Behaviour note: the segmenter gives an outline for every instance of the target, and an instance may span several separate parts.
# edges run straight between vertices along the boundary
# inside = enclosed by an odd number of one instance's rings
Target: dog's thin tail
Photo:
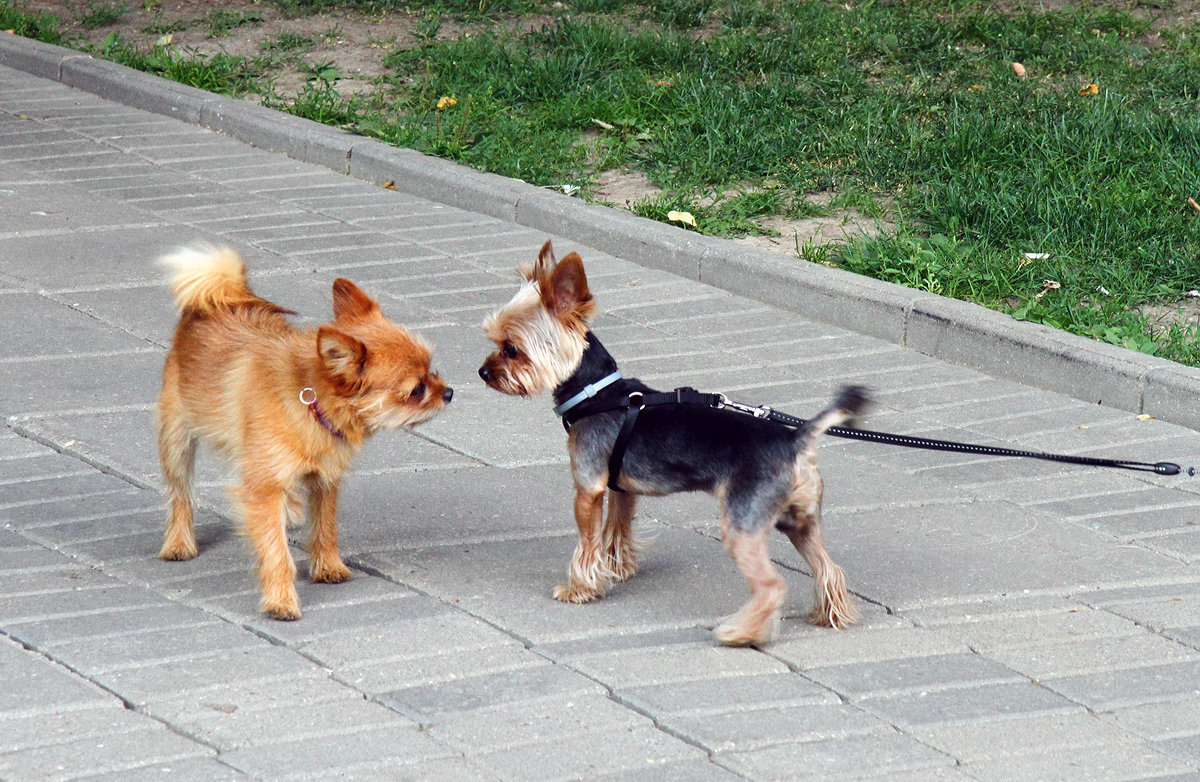
[[[269,307],[276,311],[285,312],[255,295],[249,287],[244,264],[237,252],[230,248],[200,245],[182,248],[162,258],[160,264],[168,269],[170,286],[178,310],[182,313],[191,312],[206,315],[250,304]]]
[[[811,448],[816,442],[829,428],[853,422],[867,407],[870,402],[867,390],[859,386],[849,386],[842,389],[831,405],[825,409],[795,433],[795,440],[798,451]]]

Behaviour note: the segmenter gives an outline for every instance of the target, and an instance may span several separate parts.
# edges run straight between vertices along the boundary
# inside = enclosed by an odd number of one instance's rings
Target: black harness
[[[615,371],[599,389],[591,386],[554,410],[561,416],[566,431],[579,419],[623,409],[624,418],[608,461],[608,487],[615,492],[624,492],[617,485],[625,454],[641,413],[645,408],[672,405],[698,405],[714,409],[727,409],[796,429],[806,426],[808,421],[763,406],[757,407],[732,402],[722,393],[703,393],[689,387],[682,387],[670,392],[634,392],[608,405],[579,407],[581,403],[595,396],[600,390],[620,378],[620,373]],[[826,433],[838,437],[912,448],[966,453],[986,456],[1030,458],[1072,464],[1150,472],[1162,475],[1178,475],[1182,470],[1179,464],[1168,462],[1153,463],[1036,452],[841,427],[830,427]],[[1196,467],[1188,467],[1187,475],[1196,476]]]

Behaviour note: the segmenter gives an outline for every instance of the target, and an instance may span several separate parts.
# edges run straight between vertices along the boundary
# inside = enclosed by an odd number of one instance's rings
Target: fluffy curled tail
[[[241,305],[264,302],[252,292],[248,285],[244,263],[233,249],[200,245],[182,248],[162,258],[159,263],[169,270],[168,282],[179,311],[209,314]]]
[[[830,428],[852,422],[866,409],[870,402],[866,389],[859,386],[849,386],[842,389],[831,405],[825,409],[796,432],[797,449],[806,449],[815,445],[816,440]]]

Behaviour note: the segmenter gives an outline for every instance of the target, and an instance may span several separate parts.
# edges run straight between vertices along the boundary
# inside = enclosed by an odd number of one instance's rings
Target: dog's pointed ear
[[[556,265],[546,281],[541,284],[540,291],[544,306],[560,320],[565,320],[572,316],[585,323],[594,311],[593,299],[590,293],[582,260],[577,253],[572,252]]]
[[[347,385],[353,385],[360,379],[366,363],[367,355],[366,346],[359,340],[335,328],[328,326],[321,326],[317,333],[317,346],[318,354],[323,364],[333,378]]]
[[[351,281],[343,278],[339,278],[333,282],[333,306],[335,319],[340,320],[372,316],[380,314],[379,304]]]
[[[536,261],[532,267],[526,267],[523,271],[527,281],[534,281],[542,283],[549,278],[557,263],[551,241],[547,240],[540,250]]]

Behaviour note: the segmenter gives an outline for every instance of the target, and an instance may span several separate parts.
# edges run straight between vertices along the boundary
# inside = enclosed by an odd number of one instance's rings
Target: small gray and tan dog
[[[579,536],[566,583],[554,589],[556,599],[579,604],[603,596],[609,586],[634,575],[640,550],[632,525],[638,496],[704,490],[721,499],[721,532],[726,548],[750,586],[751,599],[716,629],[717,639],[730,646],[767,642],[774,631],[787,586],[770,559],[767,540],[772,525],[787,535],[814,573],[814,600],[808,619],[814,625],[842,628],[854,622],[857,613],[846,590],[842,570],[831,560],[823,541],[821,519],[822,481],[816,465],[816,444],[826,429],[851,421],[868,403],[861,388],[844,388],[833,404],[798,430],[730,411],[686,403],[642,410],[624,454],[620,473],[609,492],[609,459],[623,424],[622,402],[632,394],[655,393],[642,382],[621,376],[615,361],[588,327],[595,310],[581,257],[573,252],[557,263],[548,241],[513,299],[484,322],[485,333],[497,346],[478,371],[489,387],[507,394],[529,396],[552,392],[559,411],[570,404],[568,445],[576,491],[574,510]],[[602,508],[608,492],[607,520]]]

